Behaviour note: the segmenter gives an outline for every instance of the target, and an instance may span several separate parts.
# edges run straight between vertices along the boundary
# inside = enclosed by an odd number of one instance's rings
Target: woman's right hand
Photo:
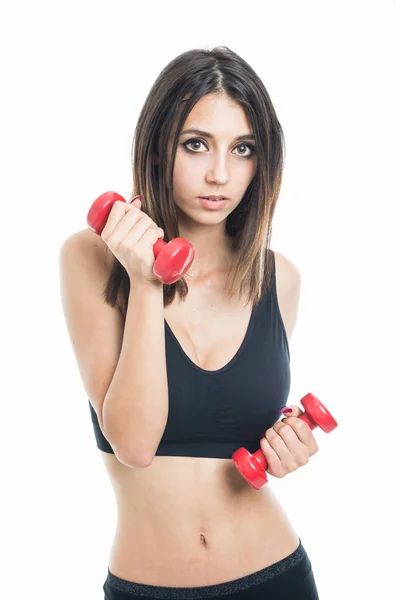
[[[163,238],[164,233],[148,215],[141,211],[141,200],[137,198],[130,203],[117,200],[113,205],[102,233],[101,237],[113,254],[124,267],[132,280],[136,283],[141,280],[148,282],[158,281],[153,272],[153,267],[155,260],[153,247],[159,238]]]

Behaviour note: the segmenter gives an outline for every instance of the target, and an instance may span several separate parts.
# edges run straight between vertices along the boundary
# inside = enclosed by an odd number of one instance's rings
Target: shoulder
[[[115,256],[100,237],[88,228],[71,234],[63,243],[59,252],[59,269],[61,279],[65,278],[68,273],[76,273],[73,278],[81,276],[87,279],[89,272],[97,282],[97,288],[102,295],[108,282],[112,268],[116,261]],[[123,293],[120,288],[117,298],[115,309],[123,315]],[[75,268],[78,262],[81,269]]]
[[[297,266],[282,253],[274,251],[276,271],[277,283],[282,290],[287,289],[293,291],[300,288],[301,284],[301,273]]]
[[[282,253],[274,251],[275,258],[276,278],[276,287],[279,307],[285,326],[287,337],[290,338],[293,332],[297,319],[299,309],[301,290],[301,274],[297,266]]]
[[[74,254],[74,257],[81,257],[83,261],[86,259],[93,264],[97,264],[102,269],[109,273],[111,270],[114,256],[107,246],[100,237],[88,228],[72,233],[63,243],[60,250],[60,257],[69,254]]]

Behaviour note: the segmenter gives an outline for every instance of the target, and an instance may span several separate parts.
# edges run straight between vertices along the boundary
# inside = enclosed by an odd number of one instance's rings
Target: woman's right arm
[[[135,285],[131,280],[131,286],[121,351],[114,375],[105,397],[103,408],[103,420],[105,428],[111,438],[118,441],[124,453],[124,462],[129,465],[146,467],[151,464],[165,429],[168,416],[168,387],[166,366],[163,291],[163,284],[141,283]]]
[[[132,467],[146,467],[151,464],[164,431],[168,415],[168,390],[166,366],[163,294],[163,285],[159,282],[132,281],[125,323],[118,310],[105,303],[102,292],[110,271],[105,268],[103,242],[89,239],[90,234],[85,231],[73,235],[64,242],[59,255],[59,263],[62,305],[69,334],[84,387],[96,412],[100,427],[120,462]]]

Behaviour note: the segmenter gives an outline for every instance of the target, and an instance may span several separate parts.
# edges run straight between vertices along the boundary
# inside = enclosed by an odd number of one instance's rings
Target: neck
[[[192,279],[203,278],[221,271],[228,271],[230,267],[232,259],[232,253],[231,240],[225,231],[225,221],[217,226],[209,226],[205,225],[192,227],[183,226],[179,225],[180,236],[187,240],[193,245],[195,253],[194,259],[188,274]]]

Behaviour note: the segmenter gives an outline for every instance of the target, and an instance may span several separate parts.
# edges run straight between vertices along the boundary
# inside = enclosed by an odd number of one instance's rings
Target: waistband
[[[179,587],[157,586],[142,584],[122,579],[112,574],[109,570],[105,584],[117,590],[145,597],[165,599],[186,600],[196,600],[216,597],[239,592],[272,579],[289,569],[294,567],[308,556],[299,537],[299,546],[294,552],[281,560],[260,570],[246,576],[227,582],[208,586],[188,587]]]

